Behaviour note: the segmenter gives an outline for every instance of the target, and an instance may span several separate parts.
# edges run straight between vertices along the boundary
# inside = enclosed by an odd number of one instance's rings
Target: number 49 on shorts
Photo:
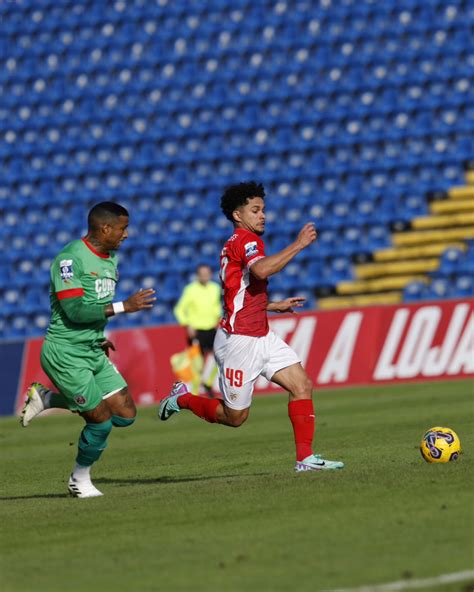
[[[243,384],[243,370],[235,370],[231,368],[225,368],[225,375],[231,387],[241,387]]]

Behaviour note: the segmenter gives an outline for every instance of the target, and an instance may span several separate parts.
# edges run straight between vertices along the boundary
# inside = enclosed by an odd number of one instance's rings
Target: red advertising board
[[[272,316],[270,320],[271,328],[294,348],[317,388],[408,381],[418,381],[460,378],[474,376],[474,299],[466,299],[394,306],[368,307],[290,315]],[[185,348],[184,330],[177,326],[157,327],[110,331],[110,337],[117,348],[112,359],[126,379],[137,403],[150,404],[160,400],[169,390],[174,378],[170,365],[170,356]],[[32,380],[48,382],[39,365],[39,356],[42,340],[35,339],[27,343],[19,391],[19,396]],[[276,391],[280,388],[260,377],[256,385],[256,393]]]

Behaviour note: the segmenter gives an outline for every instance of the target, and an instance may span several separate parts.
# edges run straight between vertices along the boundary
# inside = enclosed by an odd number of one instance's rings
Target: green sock
[[[79,438],[78,447],[78,453],[76,459],[76,463],[84,467],[92,465],[93,463],[97,461],[107,446],[107,438],[112,428],[112,422],[110,419],[104,422],[95,424],[93,423],[87,423],[81,433]]]
[[[114,427],[127,427],[133,424],[135,420],[135,416],[134,418],[124,418],[120,416],[114,415],[113,414],[111,420]]]
[[[60,393],[50,391],[46,396],[45,404],[46,402],[46,408],[52,408],[69,409],[68,401],[64,395]]]

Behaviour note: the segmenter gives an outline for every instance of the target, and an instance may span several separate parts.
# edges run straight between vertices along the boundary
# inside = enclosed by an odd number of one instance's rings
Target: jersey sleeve
[[[61,253],[55,260],[51,268],[51,281],[53,290],[57,296],[58,300],[62,300],[70,298],[81,297],[85,294],[81,281],[82,267],[80,260],[74,255],[70,253]]]
[[[243,262],[245,267],[248,269],[257,261],[265,256],[264,247],[264,243],[259,237],[255,236],[256,237],[244,237],[238,244],[238,257]]]
[[[61,253],[55,260],[51,268],[51,275],[52,287],[60,303],[62,309],[70,321],[80,324],[88,324],[97,321],[103,321],[106,317],[104,304],[85,304],[82,298],[84,294],[84,289],[81,281],[82,271],[82,265],[80,259],[72,253]]]

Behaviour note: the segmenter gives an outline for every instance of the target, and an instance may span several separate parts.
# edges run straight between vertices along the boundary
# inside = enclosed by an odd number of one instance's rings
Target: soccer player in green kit
[[[85,238],[73,241],[64,247],[52,263],[50,288],[51,318],[41,353],[41,366],[58,390],[54,393],[39,383],[32,383],[26,394],[27,398],[21,414],[21,423],[25,428],[32,419],[46,409],[63,408],[79,413],[87,422],[79,438],[76,463],[68,483],[68,490],[73,496],[83,498],[101,496],[101,492],[92,484],[90,473],[91,465],[98,460],[107,445],[107,438],[113,427],[128,427],[135,421],[136,407],[124,379],[108,358],[108,353],[113,344],[105,338],[104,331],[108,318],[118,313],[129,313],[151,308],[156,299],[154,289],[141,290],[122,302],[113,302],[118,275],[115,251],[127,237],[129,217],[126,209],[113,202],[102,202],[92,208],[88,216],[88,232]]]

